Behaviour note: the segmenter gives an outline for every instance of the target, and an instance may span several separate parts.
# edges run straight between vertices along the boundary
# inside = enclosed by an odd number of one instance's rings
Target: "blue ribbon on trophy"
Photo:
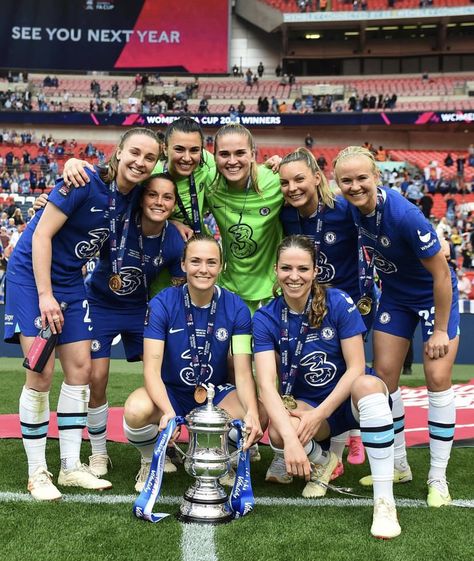
[[[165,430],[161,432],[155,446],[149,474],[145,486],[133,505],[133,512],[136,517],[155,523],[170,515],[167,513],[152,513],[152,510],[160,493],[167,446],[171,438],[177,427],[185,423],[185,418],[177,416],[170,420]]]
[[[244,442],[243,423],[240,419],[236,419],[231,422],[231,426],[237,430],[238,438],[238,460],[234,485],[230,496],[229,503],[235,519],[239,518],[244,516],[253,510],[255,503],[251,482],[250,469],[250,457],[249,450],[243,451]]]

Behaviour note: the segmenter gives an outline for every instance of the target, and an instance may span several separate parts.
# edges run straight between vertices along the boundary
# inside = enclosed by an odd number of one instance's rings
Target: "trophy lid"
[[[200,407],[195,408],[187,415],[186,419],[187,419],[189,428],[195,428],[200,426],[205,427],[211,427],[215,428],[219,427],[226,428],[231,419],[230,415],[226,411],[221,408],[217,407],[213,404],[213,399],[215,395],[214,385],[208,383],[207,390],[207,403]]]

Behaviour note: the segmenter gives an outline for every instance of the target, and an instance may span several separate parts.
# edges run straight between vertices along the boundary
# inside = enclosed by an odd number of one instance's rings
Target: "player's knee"
[[[148,424],[148,419],[150,415],[148,404],[143,401],[139,396],[134,393],[126,400],[124,407],[124,417],[127,425],[133,428],[138,428]]]

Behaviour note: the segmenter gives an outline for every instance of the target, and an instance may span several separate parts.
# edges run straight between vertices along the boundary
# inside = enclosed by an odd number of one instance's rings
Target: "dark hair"
[[[116,179],[119,162],[117,158],[117,151],[123,149],[126,141],[134,135],[146,135],[153,139],[158,145],[157,161],[159,156],[159,152],[160,142],[155,132],[148,128],[140,127],[133,127],[135,128],[128,129],[121,137],[119,142],[105,167],[99,168],[99,174],[101,178],[105,183],[109,183]]]
[[[156,179],[162,179],[170,182],[173,186],[173,190],[175,198],[177,198],[178,191],[176,183],[173,177],[167,172],[162,172],[153,174],[143,183],[141,196],[145,195],[145,190],[149,187],[151,182]]]
[[[204,142],[204,137],[202,129],[198,122],[191,117],[184,116],[175,120],[166,128],[163,141],[165,147],[169,147],[169,140],[171,136],[174,132],[181,132],[187,134],[198,133],[200,137],[201,141],[201,166],[204,162],[203,158]],[[162,158],[166,160],[166,156],[163,153]]]
[[[214,138],[214,154],[215,156],[218,150],[217,144],[220,138],[226,135],[238,135],[246,137],[250,148],[256,157],[256,147],[254,139],[250,131],[242,125],[238,123],[229,123],[219,128]],[[260,194],[261,192],[258,187],[258,168],[255,160],[251,163],[250,174],[252,186],[256,192]],[[222,175],[216,167],[216,175],[213,181],[213,183],[217,182]]]
[[[311,294],[313,298],[312,305],[309,314],[309,321],[311,326],[317,328],[321,327],[322,322],[327,312],[326,301],[326,288],[319,284],[316,277],[313,281],[311,288]],[[294,248],[300,249],[308,253],[311,257],[312,262],[315,269],[317,268],[317,257],[315,247],[313,242],[309,237],[302,235],[290,235],[281,241],[277,249],[277,265],[282,252],[289,249]],[[273,288],[273,294],[276,298],[281,291],[281,289],[276,281]]]
[[[223,257],[222,248],[218,241],[212,236],[204,233],[195,234],[190,238],[187,241],[184,247],[182,261],[186,260],[187,249],[192,243],[204,241],[214,243],[218,248],[219,252],[220,264],[224,263],[223,262]]]

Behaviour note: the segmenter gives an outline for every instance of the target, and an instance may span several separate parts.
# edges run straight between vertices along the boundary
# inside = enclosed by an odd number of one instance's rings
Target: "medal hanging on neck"
[[[137,234],[140,257],[140,262],[146,300],[148,303],[148,279],[146,269],[146,259],[144,247],[144,242],[140,214],[138,212],[136,218]],[[153,278],[157,273],[157,269],[159,269],[163,262],[163,253],[168,223],[167,219],[160,235],[160,244],[158,254],[153,260],[154,267],[153,270]]]
[[[193,369],[195,385],[194,398],[197,403],[202,404],[206,400],[207,392],[204,386],[207,379],[209,369],[208,365],[210,356],[211,340],[213,335],[214,329],[218,298],[217,291],[215,287],[208,312],[206,334],[202,353],[199,353],[197,341],[197,337],[192,310],[190,294],[187,285],[183,285],[183,292],[185,315],[188,338],[191,358],[191,364]]]
[[[121,289],[123,284],[121,279],[120,272],[125,254],[132,207],[131,202],[128,206],[125,215],[120,243],[121,244],[117,244],[118,229],[117,206],[116,198],[118,190],[116,182],[112,181],[109,185],[109,226],[110,233],[109,237],[110,249],[110,255],[112,274],[109,278],[109,287],[113,292],[118,293]]]
[[[379,241],[384,208],[385,194],[381,189],[377,188],[377,195],[375,213],[375,232],[371,233],[374,240],[374,246],[371,256],[363,243],[363,236],[362,227],[360,223],[360,215],[359,211],[353,212],[354,219],[358,232],[358,250],[359,272],[359,286],[361,295],[357,303],[357,307],[362,316],[371,314],[373,303],[373,290],[375,270],[375,261],[377,248]]]
[[[309,328],[309,313],[311,309],[312,301],[312,296],[310,295],[307,300],[303,314],[302,313],[301,323],[297,339],[295,350],[290,363],[289,332],[289,309],[283,298],[282,305],[280,327],[281,331],[280,336],[280,340],[281,384],[282,393],[281,398],[286,409],[293,410],[297,408],[297,403],[292,393],[293,388],[298,370],[299,358],[302,352],[306,339]]]

